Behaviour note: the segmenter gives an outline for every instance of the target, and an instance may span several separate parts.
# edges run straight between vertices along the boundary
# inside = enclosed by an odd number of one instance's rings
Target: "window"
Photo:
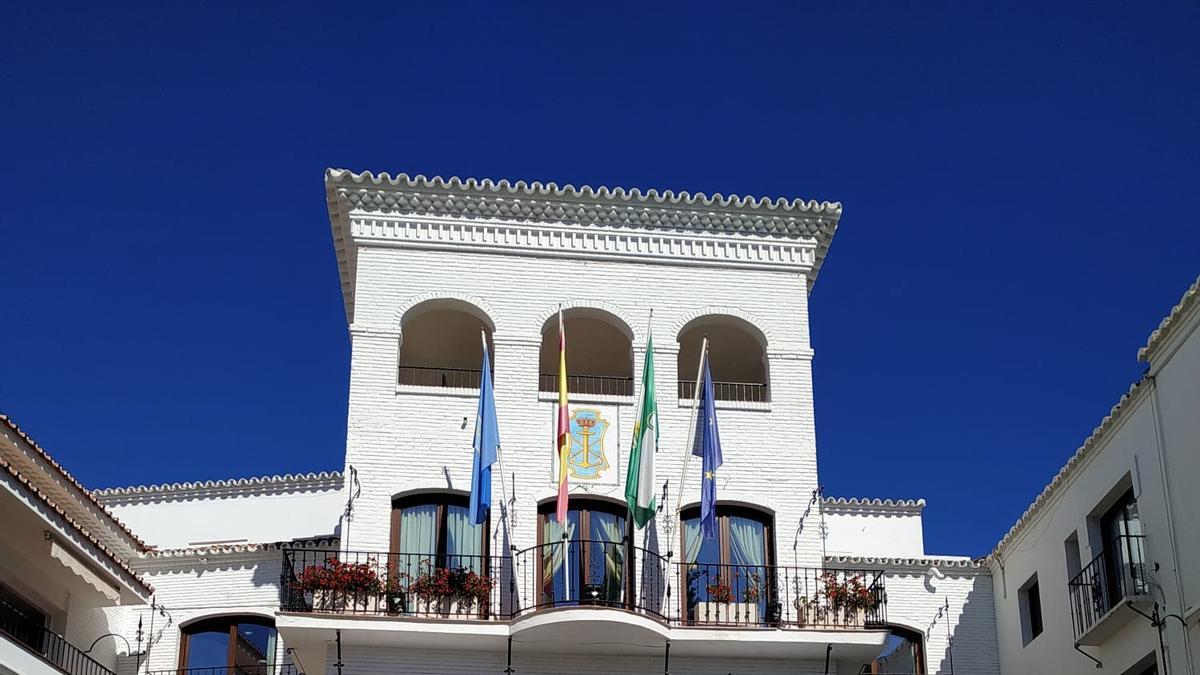
[[[632,332],[622,320],[610,313],[594,309],[576,308],[563,311],[563,320],[567,341],[568,389],[569,393],[620,396],[633,396],[633,382]],[[549,392],[558,390],[559,350],[559,334],[558,315],[554,314],[543,326],[539,362],[539,391]]]
[[[47,615],[8,587],[0,583],[0,631],[10,635],[36,652],[42,652],[45,642]]]
[[[180,669],[228,669],[231,675],[271,675],[275,663],[277,634],[272,619],[249,616],[234,616],[204,619],[183,627],[180,654]]]
[[[557,522],[554,501],[539,506],[539,543],[541,563],[539,573],[540,597],[536,603],[544,606],[555,605],[598,604],[616,606],[626,606],[632,597],[633,570],[628,568],[633,564],[631,523],[626,519],[627,505],[592,499],[571,498],[565,527]]]
[[[1124,598],[1130,595],[1146,594],[1145,563],[1142,542],[1143,534],[1136,500],[1132,489],[1128,489],[1100,516],[1099,523],[1101,533],[1104,563],[1104,586],[1107,590],[1106,607],[1114,607]]]
[[[1042,613],[1037,575],[1035,574],[1019,589],[1018,597],[1022,631],[1023,644],[1027,645],[1043,632]]]
[[[422,560],[440,568],[465,567],[480,572],[486,568],[488,523],[475,524],[470,521],[469,496],[445,493],[412,495],[394,500],[391,527],[392,550],[398,554],[390,562],[390,566],[410,575],[419,574]]]
[[[775,586],[771,578],[774,550],[771,515],[750,508],[719,505],[717,511],[717,537],[705,540],[701,531],[699,507],[692,507],[683,511],[682,546],[685,567],[681,584],[687,593],[688,617],[690,621],[714,621],[713,609],[721,610],[719,604],[742,603],[754,606],[753,617],[764,617],[769,590]],[[753,613],[743,606],[743,614],[728,621],[720,617],[722,623],[741,623]],[[758,623],[756,618],[749,623]]]
[[[767,402],[769,398],[766,349],[766,340],[754,326],[736,317],[717,315],[708,315],[697,319],[686,325],[678,335],[679,348],[677,362],[679,382],[678,397],[683,400],[693,399],[696,386],[696,375],[704,336],[709,338],[709,359],[715,399],[748,402]]]
[[[492,324],[483,312],[468,303],[451,299],[439,299],[421,303],[406,312],[402,320],[399,360],[399,383],[403,385],[456,388],[476,388],[480,386],[482,356],[481,331],[487,336],[490,352],[494,353],[491,342]]]

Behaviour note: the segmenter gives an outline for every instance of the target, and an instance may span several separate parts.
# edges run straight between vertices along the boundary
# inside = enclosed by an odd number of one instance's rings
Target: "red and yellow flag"
[[[558,492],[556,510],[556,521],[565,528],[568,512],[568,491],[567,482],[568,470],[567,466],[570,449],[570,437],[565,348],[565,333],[561,308],[559,314],[559,333],[558,412],[556,442],[555,450],[558,454]]]

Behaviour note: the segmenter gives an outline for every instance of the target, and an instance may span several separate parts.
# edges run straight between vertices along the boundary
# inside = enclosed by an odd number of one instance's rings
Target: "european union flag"
[[[499,443],[499,436],[492,381],[489,355],[485,344],[484,348],[479,400],[474,439],[474,450],[469,510],[473,523],[480,524],[487,520],[492,495],[491,466],[496,462]]]
[[[723,463],[714,400],[714,394],[707,354],[705,354],[702,380],[700,386],[700,407],[698,423],[698,441],[693,448],[693,454],[702,456],[701,511],[700,525],[704,539],[713,539],[717,534],[716,493],[716,472]]]

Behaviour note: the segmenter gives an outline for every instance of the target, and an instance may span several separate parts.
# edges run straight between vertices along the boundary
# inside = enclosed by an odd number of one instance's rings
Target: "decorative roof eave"
[[[968,569],[990,574],[987,558],[978,559],[960,558],[919,557],[913,558],[827,555],[825,559],[826,563],[833,566],[871,567],[889,570],[900,568],[925,570],[931,567],[957,569]]]
[[[1190,311],[1200,307],[1200,277],[1199,275],[1178,302],[1150,335],[1145,346],[1138,351],[1138,360],[1144,362],[1150,362],[1160,347],[1166,343],[1178,327],[1185,324],[1184,315]]]
[[[147,550],[147,544],[122,522],[101,502],[71,474],[42,448],[7,415],[0,414],[0,419],[9,429],[26,443],[41,459],[55,470],[60,476],[65,481],[76,490],[83,499],[91,503],[105,519],[109,520],[113,530],[126,539],[133,549],[138,552]]]
[[[340,489],[343,483],[342,473],[337,471],[316,473],[286,474],[244,478],[106,488],[93,491],[93,495],[105,504],[119,504],[188,499],[196,499],[256,494],[321,491]]]
[[[897,499],[824,497],[822,503],[827,508],[850,511],[899,511],[920,513],[926,505],[925,499]]]
[[[5,459],[0,456],[0,469],[8,473],[29,493],[48,508],[72,529],[119,569],[124,576],[126,583],[138,590],[142,590],[148,599],[154,592],[154,588],[132,569],[129,564],[116,553],[111,550],[85,527],[77,521],[51,498]]]
[[[194,558],[214,556],[227,556],[259,553],[294,549],[337,550],[340,540],[335,536],[331,536],[293,541],[223,544],[204,546],[157,550],[148,551],[145,556],[145,560],[180,558]]]
[[[815,249],[808,281],[811,288],[828,249],[842,213],[841,203],[698,194],[683,192],[613,188],[518,182],[398,175],[362,173],[330,168],[325,175],[327,203],[342,282],[348,322],[353,322],[353,289],[356,260],[350,230],[350,212],[391,213],[518,222],[535,222],[696,234],[748,235],[782,240],[807,241]]]
[[[998,543],[989,557],[1000,557],[1005,548],[1035,519],[1044,507],[1072,477],[1080,465],[1094,453],[1102,444],[1110,431],[1114,429],[1124,418],[1125,413],[1131,408],[1136,399],[1149,389],[1144,386],[1148,379],[1144,376],[1131,386],[1078,449],[1074,453],[1022,515]]]

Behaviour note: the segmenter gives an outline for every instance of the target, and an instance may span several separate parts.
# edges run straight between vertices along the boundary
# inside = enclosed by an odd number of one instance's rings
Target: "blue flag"
[[[490,359],[485,344],[483,356],[483,365],[473,447],[472,485],[470,495],[469,509],[473,524],[480,524],[487,520],[491,502],[492,486],[491,480],[492,464],[496,463],[499,444],[499,433],[491,375]]]
[[[704,540],[713,539],[717,534],[716,493],[716,471],[723,464],[714,400],[713,386],[706,353],[704,357],[704,366],[701,384],[698,426],[697,432],[699,437],[693,448],[693,454],[702,456],[701,511],[700,525]]]

